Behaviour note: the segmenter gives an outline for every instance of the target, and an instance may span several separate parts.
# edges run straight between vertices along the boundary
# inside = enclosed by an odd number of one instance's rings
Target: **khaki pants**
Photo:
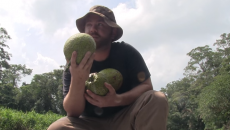
[[[160,92],[156,91],[150,90],[141,95],[134,103],[123,109],[117,113],[113,116],[104,118],[80,117],[78,118],[68,117],[64,117],[51,124],[48,130],[166,130],[167,119],[168,113],[168,103],[166,98],[164,94]]]

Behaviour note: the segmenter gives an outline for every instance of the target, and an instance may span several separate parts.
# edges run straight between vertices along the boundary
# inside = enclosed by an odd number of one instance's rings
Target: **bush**
[[[24,113],[24,112],[14,110],[1,107],[0,108],[0,130],[46,130],[49,126],[51,124],[58,119],[64,116],[56,114],[49,112],[45,114],[40,114],[36,113],[33,111]]]

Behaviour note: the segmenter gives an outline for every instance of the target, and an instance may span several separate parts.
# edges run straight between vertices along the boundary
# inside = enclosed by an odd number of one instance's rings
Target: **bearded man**
[[[67,113],[67,116],[60,119],[51,124],[48,130],[166,130],[168,110],[168,104],[166,96],[161,92],[155,91],[153,89],[150,77],[150,73],[140,53],[133,47],[131,45],[124,42],[116,42],[123,34],[123,30],[116,22],[113,11],[104,6],[97,5],[92,7],[86,15],[76,20],[76,24],[79,32],[88,34],[92,36],[96,43],[96,50],[94,54],[87,52],[80,64],[76,64],[77,52],[73,52],[71,60],[71,65],[69,71],[63,73],[63,87],[64,99],[63,104],[64,108]],[[123,77],[123,82],[121,88],[115,92],[114,88],[108,83],[103,84],[108,88],[109,92],[104,96],[100,96],[93,93],[89,90],[85,90],[85,82],[88,78],[90,73],[98,72],[107,68],[113,68],[119,71]]]

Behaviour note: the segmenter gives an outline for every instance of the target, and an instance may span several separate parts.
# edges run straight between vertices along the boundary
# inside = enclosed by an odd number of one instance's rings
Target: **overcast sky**
[[[0,26],[5,28],[8,32],[12,39],[6,42],[10,47],[9,51],[12,55],[10,64],[25,64],[28,68],[33,69],[33,74],[22,79],[29,84],[34,74],[40,74],[50,72],[55,69],[59,69],[59,66],[65,64],[65,60],[63,52],[63,47],[66,40],[72,35],[79,32],[76,27],[75,22],[76,19],[83,16],[94,5],[103,5],[109,7],[114,11],[117,22],[124,30],[123,37],[117,41],[124,41],[130,44],[139,50],[145,60],[151,74],[152,83],[155,90],[159,90],[171,82],[183,78],[183,72],[190,58],[186,54],[193,49],[199,46],[207,45],[212,46],[216,39],[219,39],[222,33],[230,33],[230,0],[0,0]]]

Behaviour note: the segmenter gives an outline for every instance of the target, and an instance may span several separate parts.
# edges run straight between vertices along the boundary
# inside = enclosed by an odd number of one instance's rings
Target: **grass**
[[[56,114],[49,112],[45,114],[39,114],[33,111],[24,113],[24,112],[14,110],[6,108],[0,107],[0,130],[46,130],[49,126],[51,124],[58,119],[64,116]]]

